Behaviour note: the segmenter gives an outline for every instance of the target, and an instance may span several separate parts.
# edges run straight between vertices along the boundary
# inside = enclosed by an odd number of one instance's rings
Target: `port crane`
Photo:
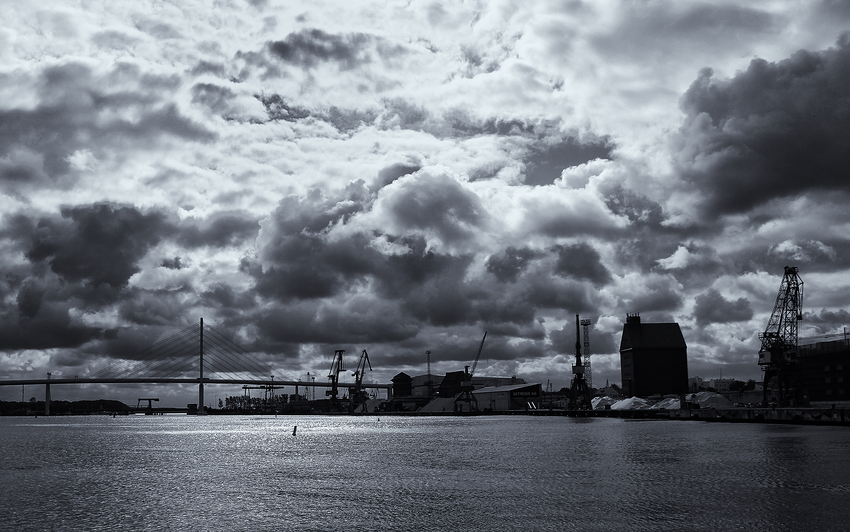
[[[794,370],[797,361],[798,339],[798,327],[802,317],[803,291],[803,282],[798,273],[798,267],[784,266],[784,273],[774,307],[765,331],[759,334],[761,345],[759,352],[759,362],[764,372],[764,401],[767,405],[769,394],[769,382],[776,377],[779,404],[783,406],[789,405],[792,399],[791,394],[795,394],[797,401],[804,400],[803,389],[791,382],[793,376],[797,374]]]
[[[371,363],[369,359],[367,351],[364,349],[361,354],[356,370],[352,374],[355,378],[355,386],[349,388],[350,408],[352,411],[358,405],[364,402],[368,399],[368,395],[363,391],[362,384],[367,365],[370,371],[372,371]]]
[[[147,407],[145,410],[145,415],[153,415],[153,409],[152,402],[158,402],[160,398],[138,398],[136,409],[140,409],[143,401],[147,401]]]
[[[585,373],[585,378],[588,388],[593,389],[591,365],[589,328],[592,322],[590,319],[582,319],[581,321],[583,342],[583,350]]]
[[[334,356],[328,377],[331,384],[331,389],[325,391],[326,396],[330,396],[331,409],[333,409],[339,405],[338,393],[339,373],[345,371],[344,357],[345,350],[335,350]]]
[[[463,403],[467,404],[468,411],[478,411],[477,400],[472,393],[473,389],[472,379],[482,352],[487,333],[486,330],[479,345],[474,358],[471,371],[469,366],[465,366],[464,373],[464,379],[462,383],[462,389],[461,393],[455,401],[455,409],[463,412]]]
[[[576,333],[575,352],[576,362],[572,367],[573,377],[571,385],[571,389],[569,405],[570,410],[587,410],[591,409],[591,391],[585,379],[585,371],[588,367],[582,363],[580,328],[579,314],[576,314]]]

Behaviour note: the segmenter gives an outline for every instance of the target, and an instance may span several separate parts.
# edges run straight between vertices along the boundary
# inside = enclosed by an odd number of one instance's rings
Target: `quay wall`
[[[595,410],[591,411],[533,410],[512,413],[523,415],[564,415],[572,417],[610,417],[630,419],[664,419],[686,421],[764,423],[815,425],[850,426],[850,409],[842,408],[757,408],[701,409],[680,409],[670,410],[656,409],[634,410]]]

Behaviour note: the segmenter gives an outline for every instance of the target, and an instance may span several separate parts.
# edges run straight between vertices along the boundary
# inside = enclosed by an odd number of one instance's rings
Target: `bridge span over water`
[[[236,385],[265,387],[272,389],[288,386],[310,388],[330,388],[334,398],[338,388],[345,390],[355,387],[356,383],[336,382],[335,378],[327,382],[275,379],[268,364],[209,326],[205,326],[201,317],[199,325],[192,325],[124,360],[117,360],[108,366],[91,374],[71,377],[59,376],[54,378],[49,372],[44,379],[0,379],[0,386],[45,385],[45,414],[49,415],[50,385],[122,384],[198,384],[198,406],[203,410],[205,385]],[[359,387],[364,389],[387,390],[388,398],[392,396],[392,384],[361,383]]]

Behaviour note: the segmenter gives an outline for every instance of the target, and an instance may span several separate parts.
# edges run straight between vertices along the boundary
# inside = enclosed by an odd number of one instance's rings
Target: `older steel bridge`
[[[355,384],[340,383],[336,381],[338,374],[328,382],[275,380],[269,365],[208,325],[201,318],[199,324],[190,326],[156,343],[126,359],[118,360],[100,370],[84,376],[63,377],[53,378],[49,372],[46,379],[0,379],[0,386],[45,385],[45,414],[49,415],[50,385],[109,384],[197,384],[199,414],[204,412],[204,386],[224,384],[251,385],[278,388],[285,386],[331,388],[351,386]],[[386,389],[389,397],[392,392],[392,384],[361,384],[360,388],[377,389]]]

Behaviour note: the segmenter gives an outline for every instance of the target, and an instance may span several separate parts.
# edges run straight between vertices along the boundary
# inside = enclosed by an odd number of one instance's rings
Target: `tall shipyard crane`
[[[802,319],[803,283],[798,274],[798,268],[786,266],[773,311],[764,332],[758,335],[762,345],[759,351],[759,362],[764,372],[764,402],[767,403],[769,395],[769,382],[776,377],[779,402],[783,407],[790,403],[792,393],[801,394],[802,390],[791,381],[795,373],[794,367],[797,360],[798,338],[798,324]]]
[[[370,371],[372,371],[371,363],[369,359],[367,351],[364,349],[361,354],[356,370],[352,374],[355,378],[355,386],[349,388],[350,408],[352,410],[364,402],[368,399],[368,394],[363,391],[362,384],[367,365]]]
[[[345,371],[344,358],[343,358],[345,350],[335,350],[334,356],[328,377],[331,384],[331,389],[325,392],[326,396],[330,396],[330,400],[332,409],[339,406],[338,391],[339,373]]]
[[[580,334],[579,324],[580,324],[578,313],[576,316],[576,339],[575,346],[576,364],[572,367],[573,377],[571,387],[569,406],[570,410],[587,410],[591,408],[591,392],[585,379],[585,366],[582,362]]]
[[[462,383],[462,392],[455,401],[455,409],[459,409],[459,411],[463,411],[463,404],[467,404],[467,411],[478,411],[477,400],[472,393],[473,389],[472,378],[481,355],[487,333],[486,330],[475,355],[471,371],[469,366],[465,366],[464,373],[464,379]]]
[[[589,328],[592,323],[590,319],[582,319],[580,322],[582,326],[583,345],[584,353],[585,380],[588,387],[592,390],[593,387],[592,382],[590,347]]]

